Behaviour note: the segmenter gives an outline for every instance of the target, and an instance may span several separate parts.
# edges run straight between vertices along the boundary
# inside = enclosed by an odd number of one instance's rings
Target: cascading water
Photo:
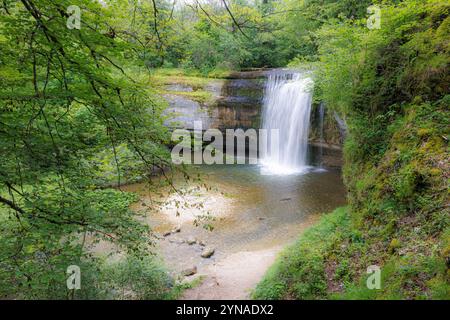
[[[267,130],[268,134],[266,149],[261,155],[261,163],[266,174],[288,174],[302,172],[307,168],[307,156],[308,138],[312,96],[313,81],[305,74],[289,71],[274,70],[269,74],[266,86],[264,98],[262,121],[262,128]],[[279,129],[278,141],[272,141],[270,129]]]
[[[322,101],[319,106],[319,132],[320,136],[319,155],[320,166],[322,166],[323,162],[323,149],[324,137],[323,133],[324,125],[324,117],[325,109],[324,104]]]

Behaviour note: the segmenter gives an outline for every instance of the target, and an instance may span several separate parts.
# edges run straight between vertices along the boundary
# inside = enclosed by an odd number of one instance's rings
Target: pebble
[[[214,254],[215,250],[214,248],[205,248],[202,253],[201,256],[201,257],[205,258],[209,258]]]
[[[197,273],[197,268],[198,267],[194,266],[190,268],[188,268],[186,269],[181,272],[183,276],[189,276],[193,275]]]

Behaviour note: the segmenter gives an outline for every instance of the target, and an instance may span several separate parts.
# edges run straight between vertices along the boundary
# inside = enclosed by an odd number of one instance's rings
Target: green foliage
[[[240,38],[234,36],[222,28],[213,25],[208,21],[203,19],[198,21],[193,30],[194,34],[192,39],[187,46],[186,51],[187,58],[182,66],[188,69],[195,69],[200,70],[203,75],[206,75],[214,70],[224,69],[229,70],[238,69],[247,54],[243,48],[243,44]]]
[[[104,280],[103,279],[107,298],[111,299],[128,299],[151,300],[171,299],[176,298],[176,294],[175,285],[173,279],[169,277],[166,271],[158,261],[154,257],[150,256],[140,257],[130,256],[117,262],[106,265],[102,273]]]
[[[139,175],[149,174],[156,168],[170,167],[169,151],[165,145],[169,136],[162,117],[163,106],[149,89],[144,75],[137,73],[144,67],[140,47],[135,42],[141,35],[135,35],[130,39],[134,27],[125,17],[134,7],[127,1],[117,1],[106,7],[95,1],[64,1],[29,0],[4,2],[0,19],[0,151],[2,158],[0,165],[0,218],[2,222],[0,237],[0,288],[2,297],[35,298],[71,298],[65,287],[66,269],[71,264],[79,265],[88,275],[99,266],[86,246],[85,240],[115,242],[124,253],[144,252],[148,250],[150,231],[129,208],[135,197],[119,190],[101,189],[102,185],[115,181],[120,184]],[[78,5],[82,10],[81,30],[67,28],[66,8],[70,5]]]

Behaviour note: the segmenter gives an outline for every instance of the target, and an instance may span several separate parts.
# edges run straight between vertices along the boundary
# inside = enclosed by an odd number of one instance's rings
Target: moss
[[[430,135],[431,133],[432,135],[433,130],[429,128],[421,128],[417,130],[417,136],[420,137],[426,137]]]
[[[393,253],[394,252],[396,251],[401,247],[401,243],[399,239],[395,238],[393,239],[392,239],[389,245],[389,252]]]
[[[150,80],[151,86],[155,87],[157,93],[161,95],[168,94],[182,96],[200,103],[203,104],[210,104],[214,101],[213,94],[209,91],[205,88],[213,81],[218,81],[213,78],[203,76],[199,73],[191,71],[191,72],[182,69],[162,68],[160,69],[156,69],[151,76]],[[176,84],[186,86],[192,89],[192,91],[181,91],[169,90],[166,86]]]
[[[430,175],[435,176],[440,176],[442,174],[442,170],[441,170],[438,168],[430,168],[429,171]]]
[[[201,73],[194,70],[189,70],[174,68],[161,68],[154,70],[151,76],[152,85],[173,84],[174,83],[188,85],[194,88],[199,88],[204,86],[210,83],[212,79],[225,79],[229,75],[229,71],[224,71],[211,74],[206,76]]]
[[[162,94],[169,94],[182,96],[203,104],[208,104],[213,102],[214,101],[213,97],[211,93],[207,91],[199,90],[188,92],[178,91],[160,90],[159,93]]]

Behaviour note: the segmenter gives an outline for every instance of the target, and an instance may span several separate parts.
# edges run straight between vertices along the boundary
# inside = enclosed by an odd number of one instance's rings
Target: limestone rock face
[[[323,104],[313,104],[310,120],[309,147],[310,147],[309,158],[310,163],[327,167],[341,167],[343,164],[342,148],[345,137],[347,131],[345,122],[333,111],[328,109]]]
[[[195,88],[179,84],[170,84],[165,87],[168,93],[163,96],[170,103],[167,112],[175,115],[165,124],[171,127],[194,130],[194,121],[202,120],[203,130],[212,129],[217,129],[221,130],[237,128],[245,129],[260,127],[260,117],[264,93],[265,75],[265,71],[260,70],[258,71],[237,72],[232,74],[226,79],[212,79],[206,84],[199,88]],[[197,100],[186,93],[193,93],[203,91],[211,96],[211,101],[206,102]]]

